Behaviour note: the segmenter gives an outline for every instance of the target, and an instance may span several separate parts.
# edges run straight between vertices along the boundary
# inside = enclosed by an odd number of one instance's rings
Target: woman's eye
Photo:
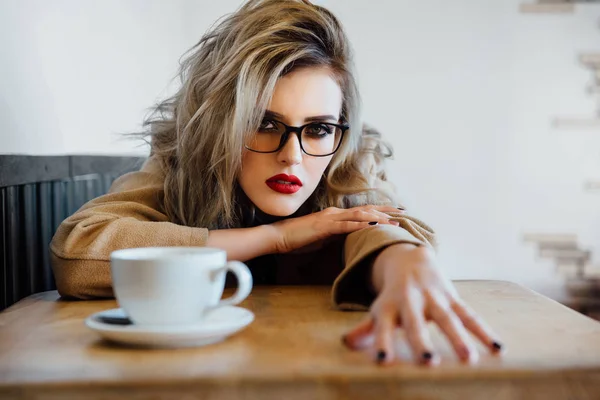
[[[267,120],[263,120],[260,125],[259,128],[260,131],[267,131],[276,130],[276,128],[275,124],[271,121]]]
[[[326,125],[314,124],[316,125],[311,125],[307,127],[307,132],[309,135],[316,136],[323,136],[327,134],[331,133],[331,129],[327,126]]]

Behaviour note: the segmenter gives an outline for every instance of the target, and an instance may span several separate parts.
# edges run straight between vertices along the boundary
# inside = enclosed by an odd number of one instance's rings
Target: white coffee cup
[[[247,266],[239,261],[227,261],[226,252],[220,249],[203,247],[150,247],[118,250],[111,253],[111,269],[113,290],[119,304],[136,325],[183,325],[201,322],[206,312],[219,307],[238,304],[249,295],[252,289],[252,276]],[[238,288],[234,295],[224,300],[220,300],[223,292],[227,270],[233,272],[237,276]]]

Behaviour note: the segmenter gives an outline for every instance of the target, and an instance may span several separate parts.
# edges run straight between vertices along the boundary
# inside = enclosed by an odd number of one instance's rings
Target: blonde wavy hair
[[[257,131],[273,93],[278,79],[297,68],[316,66],[328,66],[342,90],[343,96],[341,119],[351,125],[340,148],[333,158],[310,202],[313,211],[332,206],[344,208],[365,204],[395,204],[393,189],[387,184],[382,166],[384,158],[391,156],[391,149],[382,142],[379,134],[370,128],[363,130],[360,120],[360,99],[354,75],[351,49],[346,35],[338,19],[325,8],[300,0],[250,0],[233,13],[222,18],[182,57],[179,75],[181,86],[173,96],[156,105],[144,123],[144,138],[151,144],[151,155],[159,160],[165,175],[163,205],[169,220],[183,225],[213,229],[237,227],[244,225],[244,202],[249,202],[237,184],[245,140]]]

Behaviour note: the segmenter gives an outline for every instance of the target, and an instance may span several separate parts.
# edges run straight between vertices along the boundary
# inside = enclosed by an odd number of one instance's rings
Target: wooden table
[[[96,311],[115,307],[115,301],[64,302],[53,291],[35,295],[0,313],[0,399],[76,399],[80,398],[229,399],[400,399],[408,398],[431,399],[600,399],[600,324],[553,301],[515,284],[497,281],[463,281],[455,283],[463,298],[495,328],[509,349],[502,359],[483,353],[479,364],[471,366],[459,363],[445,340],[434,326],[430,327],[436,347],[442,353],[443,363],[435,369],[413,365],[404,346],[406,361],[385,368],[374,364],[369,353],[348,351],[340,342],[340,336],[365,316],[362,312],[337,312],[330,307],[328,289],[323,287],[298,287],[256,288],[243,305],[256,313],[256,320],[247,328],[224,342],[204,348],[173,350],[148,350],[119,347],[105,343],[83,325],[84,318]]]

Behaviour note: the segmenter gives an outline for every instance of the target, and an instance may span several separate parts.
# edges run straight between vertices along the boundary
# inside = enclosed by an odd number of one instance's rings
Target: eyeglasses
[[[297,134],[302,151],[308,155],[318,157],[324,157],[334,154],[339,148],[344,134],[349,128],[349,126],[330,123],[318,122],[313,122],[297,127],[287,125],[282,122],[275,120],[263,120],[257,132],[249,138],[245,146],[248,150],[259,153],[274,153],[279,151],[285,146],[292,132]]]

